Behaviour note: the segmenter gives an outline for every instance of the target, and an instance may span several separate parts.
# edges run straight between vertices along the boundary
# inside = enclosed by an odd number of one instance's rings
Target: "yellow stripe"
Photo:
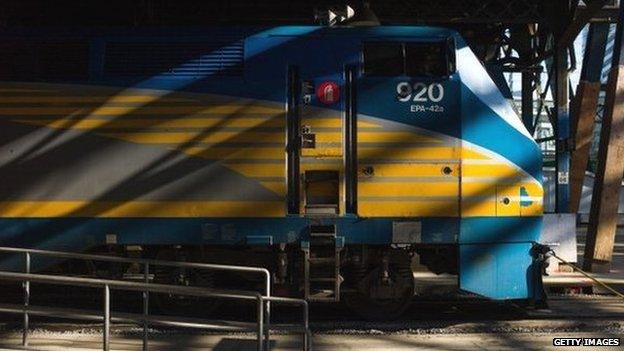
[[[462,198],[461,205],[462,213],[462,217],[492,216],[496,216],[496,201],[482,201],[480,200],[476,201],[472,201]]]
[[[542,201],[532,201],[532,205],[520,206],[520,188],[524,187],[530,196],[540,198],[544,195],[540,184],[531,182],[527,182],[508,184],[501,184],[492,180],[492,182],[476,183],[466,183],[462,182],[461,186],[462,192],[462,216],[466,217],[477,216],[533,216],[540,215],[543,210],[543,206]],[[504,197],[508,197],[511,201],[506,206],[503,202]],[[483,197],[479,199],[476,197]]]
[[[172,217],[176,218],[187,217],[279,217],[285,215],[284,201],[171,201],[135,201],[127,202],[53,201],[2,201],[0,205],[0,217],[6,218],[15,217]]]
[[[408,132],[402,132],[398,131],[394,132],[385,132],[358,132],[357,139],[358,137],[358,142],[394,142],[398,143],[415,142],[442,143],[442,140],[437,138],[425,135]]]
[[[528,192],[529,196],[532,196],[543,197],[543,188],[541,184],[537,182],[523,182],[518,185],[524,187],[527,192]]]
[[[373,168],[374,176],[377,177],[395,177],[418,176],[424,177],[439,176],[443,175],[443,169],[448,166],[452,170],[451,175],[459,175],[459,166],[456,164],[450,164],[446,165],[442,164],[386,164],[361,163],[359,165],[360,170],[369,166]]]
[[[258,106],[234,105],[218,105],[207,108],[204,104],[195,106],[172,106],[168,107],[152,106],[118,107],[101,107],[96,110],[91,112],[90,108],[54,107],[22,107],[0,108],[0,115],[46,115],[69,114],[79,112],[91,115],[110,115],[117,116],[127,114],[137,115],[158,114],[187,114],[191,113],[214,114],[229,114],[246,113],[275,114],[284,113],[283,109]]]
[[[517,185],[496,185],[496,216],[520,216],[520,204],[518,200],[514,200],[520,195],[519,186]],[[510,201],[506,204],[502,201],[507,197]]]
[[[314,128],[343,128],[343,120],[340,118],[332,118],[334,119],[326,118],[302,118],[301,125],[308,126],[312,128],[312,132],[314,132]],[[357,128],[381,128],[376,124],[372,123],[363,121],[358,121]],[[323,133],[322,131],[318,134]]]
[[[514,167],[510,165],[504,164],[481,165],[479,164],[462,164],[462,176],[467,177],[476,177],[483,176],[488,177],[511,178],[515,178],[522,177],[522,172],[518,170]]]
[[[458,153],[457,149],[449,147],[433,147],[411,148],[401,148],[363,147],[358,147],[358,159],[393,160],[415,160],[438,159],[447,159],[451,161],[458,158]]]
[[[25,217],[29,218],[46,217],[90,217],[113,218],[140,217],[152,218],[157,217],[172,218],[203,217],[281,217],[285,215],[283,201],[173,201],[92,202],[88,201],[2,201],[0,205],[0,218],[7,218]],[[458,216],[457,208],[459,204],[455,201],[427,201],[393,202],[359,201],[358,211],[361,216],[368,217],[404,217],[425,216],[429,217],[452,216]],[[514,203],[505,208],[493,201],[487,202],[474,202],[463,200],[462,205],[462,216],[466,217],[479,216],[518,216],[518,204]],[[541,203],[536,202],[534,206],[520,207],[522,216],[531,216],[540,215],[542,210]],[[263,182],[263,185],[279,194],[285,194],[283,183]]]
[[[342,157],[342,148],[326,148],[318,147],[313,149],[301,149],[301,157],[316,157],[320,158],[327,157]]]
[[[439,143],[443,142],[439,139],[433,138],[428,136],[405,132],[358,132],[357,138],[359,143],[368,143],[381,142],[385,143],[392,142],[397,143],[418,142]],[[316,142],[327,143],[332,142],[337,143],[341,143],[344,135],[340,132],[320,132],[316,134]]]
[[[358,182],[358,196],[390,196],[394,197],[411,196],[459,196],[459,185],[457,180],[453,183],[443,183],[444,179],[442,177],[440,183],[406,183],[408,182],[400,183],[368,182]]]
[[[285,136],[283,132],[212,132],[208,133],[196,132],[148,132],[144,133],[103,133],[106,136],[139,143],[168,144],[181,144],[189,142],[204,142],[209,143],[232,142],[244,142],[248,143],[261,142],[274,142],[283,143]]]
[[[286,194],[286,185],[284,181],[280,181],[278,182],[261,182],[262,186],[263,186],[269,189],[277,194],[281,196],[285,196]]]
[[[248,177],[284,177],[285,173],[285,164],[229,164],[225,163],[224,166]]]
[[[535,216],[542,215],[543,213],[543,206],[542,202],[533,202],[531,205],[527,206],[521,206],[520,208],[520,212],[521,216]]]
[[[477,151],[464,147],[462,149],[461,155],[462,159],[473,159],[488,160],[491,158]]]
[[[24,92],[28,93],[39,92],[50,92],[47,90],[37,89],[17,88],[0,88],[0,92],[20,92],[24,93]]]
[[[88,96],[59,96],[56,95],[52,96],[8,96],[0,97],[0,103],[72,103],[95,102],[103,103],[118,102],[138,103],[155,101],[160,102],[193,102],[197,100],[192,99],[168,97],[164,97],[157,95],[121,95],[99,96],[90,95]]]
[[[358,214],[364,217],[418,217],[422,216],[431,217],[445,217],[458,216],[458,201],[421,201],[399,202],[385,202],[381,203],[377,201],[358,201]]]
[[[258,126],[267,127],[285,128],[285,121],[281,115],[265,118],[233,118],[229,115],[222,118],[187,118],[165,119],[140,119],[132,118],[111,120],[101,119],[78,119],[70,125],[72,129],[118,128],[143,128],[152,126],[157,127],[169,128],[182,127],[192,127],[197,128],[218,126],[221,127],[254,127]],[[18,119],[17,122],[54,128],[66,128],[68,123],[65,119],[50,120],[32,119]],[[313,128],[341,128],[341,120],[336,123],[325,123],[334,121],[317,120],[322,123],[318,123],[305,124]],[[359,126],[361,128],[366,127],[374,129],[375,125],[361,122]],[[318,136],[326,132],[318,132]]]
[[[178,119],[122,119],[114,120],[92,119],[70,120],[71,119],[51,120],[18,119],[17,122],[54,128],[89,129],[104,129],[135,128],[142,129],[151,127],[168,128],[199,128],[222,127],[232,127],[249,128],[261,126],[264,127],[284,127],[284,120],[279,118],[265,119],[267,118],[238,118],[232,119],[210,118],[182,118]]]
[[[461,182],[461,192],[463,197],[489,196],[496,196],[496,183],[467,183]]]
[[[275,160],[285,160],[285,153],[284,148],[255,148],[251,147],[247,148],[209,147],[205,148],[201,147],[189,147],[182,150],[185,153],[189,155],[210,159],[220,160],[235,159],[252,159]]]
[[[462,198],[461,203],[462,217],[487,216],[496,216],[496,184],[484,183],[467,183],[461,182],[461,192]],[[486,197],[484,198],[477,198],[479,197]]]

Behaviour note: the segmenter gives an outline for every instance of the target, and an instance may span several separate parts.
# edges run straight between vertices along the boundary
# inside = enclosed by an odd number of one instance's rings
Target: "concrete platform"
[[[595,282],[580,273],[558,273],[543,277],[544,284],[548,287],[556,287],[563,286],[561,287],[582,286],[598,286]],[[602,282],[615,288],[617,286],[624,287],[624,275],[613,273],[591,273],[592,276]]]
[[[484,334],[410,335],[374,333],[366,335],[316,335],[314,339],[313,350],[357,350],[361,351],[430,350],[462,351],[466,350],[499,351],[532,350],[556,350],[561,348],[551,346],[554,337],[620,337],[619,331],[606,331],[601,333],[573,332],[548,333]],[[195,335],[174,335],[170,336],[158,336],[150,341],[150,350],[176,350],[180,351],[201,350],[226,351],[256,351],[256,344],[251,336]],[[40,335],[34,334],[29,350],[101,350],[101,340],[99,335],[85,334],[72,336],[64,335]],[[113,337],[111,350],[141,350],[141,340],[123,335]],[[300,350],[300,343],[295,337],[277,336],[272,341],[271,350],[277,351],[288,350]],[[21,341],[18,334],[2,339],[0,350],[24,350],[17,346]],[[623,350],[623,347],[601,347],[600,350]],[[566,347],[565,350],[587,350],[592,348],[575,348]]]
[[[318,311],[313,307],[313,350],[389,350],[446,350],[450,351],[469,350],[562,350],[551,345],[554,337],[624,337],[624,301],[614,297],[595,295],[550,295],[548,309],[540,310],[522,309],[503,302],[475,300],[415,302],[400,321],[371,323],[341,318],[341,306],[325,307]],[[192,333],[182,330],[154,329],[150,337],[150,350],[215,350],[219,351],[256,350],[255,334],[224,334]],[[31,345],[27,350],[101,350],[101,327],[96,324],[55,324],[35,324],[31,336]],[[414,276],[416,287],[424,293],[452,291],[457,290],[457,276],[445,274],[437,275],[427,272],[416,272]],[[140,329],[135,326],[118,324],[113,327],[112,350],[141,350]],[[611,272],[595,274],[596,278],[624,292],[624,246],[617,244]],[[550,288],[591,286],[593,282],[579,273],[558,273],[543,277],[546,287]],[[0,326],[0,350],[24,350],[20,346],[19,317],[6,330]],[[300,350],[300,336],[274,335],[272,339],[272,350]],[[624,346],[616,347],[601,347],[600,350],[624,350]],[[579,255],[582,255],[584,237],[580,234]],[[592,348],[565,347],[566,350],[587,350]],[[624,235],[618,233],[618,243],[623,241]],[[321,314],[321,320],[314,321]]]
[[[401,320],[390,322],[332,321],[312,321],[314,350],[472,350],[558,350],[551,345],[553,337],[622,337],[624,333],[624,301],[612,297],[590,296],[553,296],[549,302],[550,308],[546,310],[527,310],[523,312],[514,311],[491,301],[468,301],[463,303],[424,302],[409,310]],[[240,333],[226,334],[192,333],[185,330],[152,329],[150,334],[150,350],[215,350],[219,351],[242,350],[255,350],[255,335]],[[33,325],[29,350],[101,350],[101,325],[90,323],[41,323]],[[112,350],[141,350],[141,329],[134,325],[114,324],[112,330]],[[0,350],[21,350],[20,316],[15,318],[8,329],[0,325]],[[301,336],[273,335],[272,340],[272,350],[300,350]],[[602,349],[609,350],[624,350],[622,346]],[[583,350],[583,348],[565,348],[572,350]]]
[[[429,291],[436,289],[447,288],[458,288],[457,276],[448,274],[437,275],[430,272],[415,272],[414,275],[415,284],[418,290]],[[577,272],[570,273],[566,272],[556,273],[543,277],[543,281],[546,287],[579,287],[598,286],[594,281]],[[624,289],[624,272],[616,271],[609,273],[592,273],[591,275],[602,282],[615,288],[620,290]]]

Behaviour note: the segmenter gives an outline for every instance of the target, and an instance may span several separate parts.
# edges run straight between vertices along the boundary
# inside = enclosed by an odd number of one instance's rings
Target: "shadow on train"
[[[110,135],[119,130],[120,121],[129,119],[146,120],[143,125],[134,126],[133,133],[156,131],[165,133],[172,129],[168,121],[191,117],[207,108],[203,104],[185,105],[184,112],[162,118],[150,115],[151,111],[176,104],[181,92],[202,92],[202,85],[209,83],[212,87],[220,79],[229,80],[227,71],[217,72],[201,77],[169,77],[169,70],[148,78],[121,83],[120,79],[100,82],[80,81],[71,83],[107,85],[107,99],[102,103],[75,103],[28,104],[20,106],[28,108],[58,108],[67,112],[62,116],[55,116],[54,128],[23,122],[24,116],[11,116],[10,111],[16,105],[3,103],[0,110],[6,110],[0,121],[0,173],[3,179],[0,189],[0,211],[11,211],[10,202],[52,200],[57,196],[80,203],[62,214],[63,219],[30,218],[15,220],[7,217],[0,219],[0,244],[7,246],[20,246],[45,249],[84,250],[96,243],[104,242],[108,228],[106,223],[98,218],[133,201],[171,196],[178,200],[198,199],[197,194],[207,194],[213,199],[226,198],[226,192],[242,190],[231,188],[241,176],[222,167],[221,161],[190,154],[189,150],[201,145],[215,133],[228,129],[228,118],[244,112],[253,102],[237,101],[237,107],[227,112],[208,127],[194,127],[185,139],[173,144],[140,146],[145,149],[135,155],[119,154],[119,145],[129,142]],[[176,228],[169,226],[163,229],[157,221],[150,229],[129,219],[123,223],[125,232],[136,231],[148,239],[152,230],[170,237],[189,236],[185,227]],[[498,241],[513,242],[522,235],[522,229],[510,223],[490,233]],[[285,119],[285,113],[279,112],[240,132],[275,130],[275,122]],[[111,179],[85,179],[80,168],[93,166]],[[233,133],[228,137],[210,144],[211,148],[227,150],[235,142],[238,134]],[[153,91],[143,100],[128,103],[137,92],[160,85],[161,90]],[[370,155],[374,159],[386,159],[400,151],[388,147]],[[269,196],[277,197],[273,192],[255,193],[251,186],[249,192],[241,191],[249,198],[265,199]],[[177,63],[177,69],[182,69],[200,58],[204,52]],[[111,118],[98,118],[105,111],[118,107],[126,108]],[[64,194],[54,193],[53,187],[64,184],[77,192]],[[90,238],[83,235],[93,227],[93,223],[102,224],[102,229]],[[431,202],[433,212],[451,212],[442,205]],[[10,83],[6,91],[21,94],[19,84]],[[241,211],[252,212],[256,209],[254,202],[248,202]],[[12,257],[15,269],[21,270],[22,258]],[[474,196],[490,196],[493,188],[486,188]],[[28,115],[45,122],[51,115]],[[230,148],[221,157],[225,160],[237,150]],[[107,184],[105,191],[97,193],[93,190],[102,186],[96,182]],[[247,64],[264,58],[260,56],[246,58]],[[81,128],[81,123],[95,124],[95,129]],[[147,217],[153,208],[146,205],[143,209]],[[286,79],[286,68],[281,72],[274,72]],[[136,159],[142,152],[150,158]],[[411,142],[406,137],[393,142]],[[279,50],[282,43],[267,50]],[[305,40],[304,36],[292,40]],[[81,94],[89,91],[88,85]],[[471,204],[462,204],[465,209]],[[29,83],[36,82],[34,77]]]

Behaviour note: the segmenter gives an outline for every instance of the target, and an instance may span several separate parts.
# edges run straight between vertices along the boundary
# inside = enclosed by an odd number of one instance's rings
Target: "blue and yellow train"
[[[310,300],[344,300],[366,317],[392,316],[401,313],[413,295],[412,256],[435,273],[457,273],[460,289],[495,299],[537,299],[539,272],[530,254],[531,243],[539,237],[542,211],[541,151],[464,40],[454,30],[426,27],[298,27],[268,28],[99,30],[24,30],[0,33],[0,243],[4,245],[79,251],[109,250],[119,254],[140,254],[151,257],[266,266],[273,272],[276,292],[303,295]],[[157,271],[155,279],[168,282],[213,284],[214,276],[198,276],[190,272]]]

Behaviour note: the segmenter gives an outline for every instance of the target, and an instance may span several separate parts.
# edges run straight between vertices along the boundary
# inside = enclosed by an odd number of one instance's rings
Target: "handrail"
[[[6,247],[0,246],[0,252],[19,253],[26,253],[59,258],[76,259],[128,263],[135,263],[145,265],[166,266],[188,268],[206,269],[228,271],[234,271],[254,273],[260,273],[264,275],[265,279],[265,293],[267,297],[270,296],[270,272],[265,268],[244,266],[226,265],[202,263],[161,260],[138,258],[130,258],[114,256],[76,253],[48,250],[33,249]]]
[[[270,273],[266,268],[257,267],[226,265],[202,263],[173,261],[137,258],[132,258],[113,256],[67,252],[60,251],[6,247],[0,247],[0,252],[15,253],[20,253],[58,258],[87,260],[141,264],[144,268],[144,282],[149,283],[149,270],[150,266],[164,266],[202,269],[209,270],[232,271],[252,273],[258,273],[264,275],[264,296],[268,297],[271,296],[271,278]],[[267,303],[265,313],[267,324],[270,324],[271,314],[270,303]],[[149,294],[144,292],[143,300],[144,300],[143,310],[148,311],[149,299]],[[25,284],[25,301],[29,300],[29,285],[27,281]],[[30,273],[30,257],[26,256],[26,271]],[[147,339],[148,326],[144,322],[144,339]],[[269,348],[268,342],[270,331],[267,329],[265,337],[267,341],[266,349]],[[24,324],[28,325],[28,315],[24,313]],[[24,334],[24,341],[27,337],[27,330]],[[143,346],[143,351],[147,351],[147,347]],[[26,340],[22,343],[26,346]]]
[[[0,279],[16,281],[26,281],[37,282],[47,284],[63,285],[89,287],[97,288],[106,285],[115,289],[131,291],[142,291],[149,290],[150,292],[175,294],[189,296],[204,297],[227,298],[235,295],[237,299],[246,300],[255,300],[259,294],[246,291],[226,290],[188,286],[150,283],[141,283],[128,281],[92,278],[77,277],[58,275],[50,275],[27,273],[21,273],[0,271]]]
[[[20,273],[0,271],[0,279],[24,282],[23,337],[23,347],[28,345],[29,318],[28,313],[30,294],[30,282],[49,284],[100,287],[104,287],[104,323],[103,342],[104,350],[109,350],[110,306],[110,288],[143,292],[143,350],[148,351],[148,322],[154,320],[148,316],[149,292],[205,297],[227,298],[257,301],[258,350],[269,349],[270,325],[270,302],[301,305],[303,312],[303,350],[309,350],[310,340],[308,306],[306,300],[280,297],[274,297],[270,295],[270,274],[267,269],[258,267],[235,266],[189,262],[183,262],[110,256],[32,249],[5,247],[0,247],[0,252],[25,254],[25,273]],[[264,295],[257,292],[229,290],[150,283],[149,278],[149,269],[150,265],[244,272],[259,273],[264,275],[265,284]],[[59,258],[132,263],[144,265],[144,283],[119,280],[101,279],[53,275],[34,274],[30,273],[32,255],[38,255]]]

